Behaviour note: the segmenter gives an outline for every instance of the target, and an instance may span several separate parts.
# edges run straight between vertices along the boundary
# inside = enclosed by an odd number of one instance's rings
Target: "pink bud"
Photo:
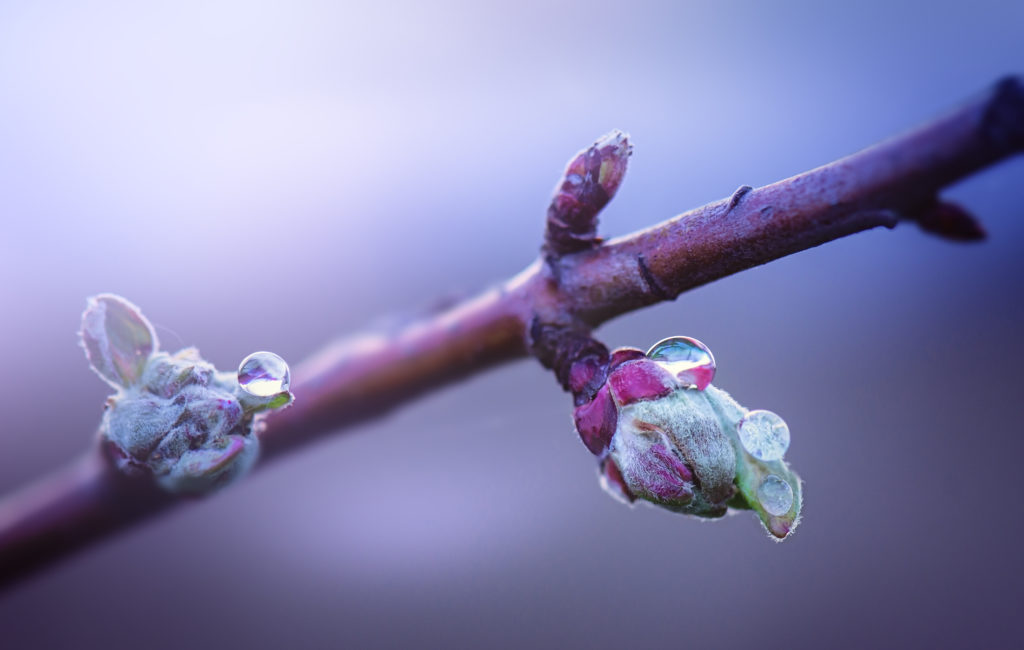
[[[726,513],[728,501],[735,495],[736,455],[728,434],[722,430],[714,410],[709,403],[704,392],[688,390],[678,386],[667,394],[653,399],[645,399],[619,406],[617,425],[608,453],[615,462],[630,492],[637,497],[679,511],[706,517],[718,517]],[[611,378],[632,365],[643,367],[647,362],[627,362],[613,372]]]
[[[596,233],[597,215],[616,193],[623,179],[632,147],[626,135],[619,131],[614,131],[599,139],[587,149],[580,152],[570,161],[557,188],[548,210],[546,241],[546,249],[557,255],[583,250],[597,245],[601,240]]]

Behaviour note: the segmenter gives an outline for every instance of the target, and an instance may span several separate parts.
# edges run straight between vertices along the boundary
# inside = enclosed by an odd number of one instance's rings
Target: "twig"
[[[908,220],[952,240],[982,238],[981,226],[962,209],[939,200],[940,189],[1024,149],[1024,85],[1019,78],[1007,78],[982,97],[921,128],[825,166],[758,189],[742,187],[731,197],[699,208],[642,231],[604,243],[596,236],[596,214],[613,194],[622,173],[599,191],[593,183],[575,196],[572,162],[551,206],[543,258],[497,288],[394,333],[353,337],[328,347],[297,368],[292,390],[298,397],[293,407],[271,417],[262,436],[263,460],[269,460],[331,432],[381,414],[417,396],[500,363],[532,354],[554,370],[564,386],[585,393],[588,377],[574,378],[572,366],[608,352],[589,337],[589,330],[618,315],[677,296],[682,292],[731,274],[863,230]],[[9,585],[91,543],[185,501],[157,490],[151,483],[118,475],[95,447],[78,462],[0,502],[0,585]],[[600,168],[600,146],[619,156],[629,155],[624,136],[613,134],[573,160],[584,175]]]

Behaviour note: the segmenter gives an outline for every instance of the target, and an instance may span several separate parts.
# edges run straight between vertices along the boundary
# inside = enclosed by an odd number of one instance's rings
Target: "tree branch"
[[[298,396],[294,406],[270,417],[261,437],[264,461],[276,458],[325,434],[389,411],[424,393],[508,360],[533,355],[554,370],[564,387],[584,396],[595,372],[607,362],[607,350],[588,337],[591,329],[614,317],[663,300],[722,277],[860,231],[905,220],[918,222],[924,229],[952,239],[977,239],[984,235],[980,225],[962,209],[939,200],[940,189],[1024,149],[1024,83],[1009,77],[988,93],[928,125],[828,165],[758,189],[742,187],[731,197],[696,209],[645,230],[601,244],[595,233],[597,211],[612,197],[625,167],[606,177],[591,151],[628,155],[628,144],[620,133],[598,142],[571,162],[550,209],[544,257],[498,288],[392,333],[349,338],[326,348],[296,369],[292,391]],[[162,493],[148,481],[126,478],[112,469],[98,444],[76,463],[0,502],[0,585],[8,585],[97,540],[187,500]],[[575,194],[571,173],[598,174],[583,194]]]

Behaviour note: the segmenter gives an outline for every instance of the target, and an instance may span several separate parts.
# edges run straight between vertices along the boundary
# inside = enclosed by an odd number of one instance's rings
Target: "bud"
[[[290,404],[293,396],[286,389],[279,393],[263,396],[254,395],[239,386],[237,372],[219,372],[192,347],[173,354],[158,351],[151,326],[136,307],[119,297],[107,295],[91,299],[83,317],[82,338],[89,361],[101,376],[120,390],[109,398],[99,430],[109,457],[119,469],[131,476],[151,476],[163,489],[176,494],[204,494],[228,484],[246,473],[258,455],[257,433],[262,424],[260,413]]]
[[[961,206],[952,202],[933,200],[912,213],[912,217],[922,230],[950,239],[960,241],[977,241],[984,240],[987,236],[984,227],[979,220]]]
[[[567,165],[548,210],[545,250],[556,256],[590,248],[598,244],[600,240],[596,233],[598,214],[614,196],[623,179],[632,147],[626,135],[617,130],[600,138],[588,148],[578,153]]]
[[[781,460],[761,460],[745,447],[738,432],[749,411],[734,401],[726,392],[708,384],[703,390],[677,377],[661,364],[630,351],[618,350],[611,354],[607,380],[592,400],[575,409],[576,427],[588,449],[601,458],[601,483],[618,500],[629,502],[639,499],[682,513],[708,518],[722,517],[730,509],[753,509],[771,535],[782,540],[798,525],[802,496],[800,480]]]

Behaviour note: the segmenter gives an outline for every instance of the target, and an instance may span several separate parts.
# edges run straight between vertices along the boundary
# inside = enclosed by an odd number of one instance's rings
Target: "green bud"
[[[244,475],[257,459],[259,445],[257,435],[262,423],[262,413],[289,405],[294,397],[287,391],[260,397],[241,389],[236,372],[219,372],[192,347],[173,354],[157,351],[152,327],[137,308],[117,296],[106,295],[91,299],[83,317],[82,340],[92,367],[119,391],[110,397],[99,430],[114,463],[125,473],[136,476],[150,475],[160,487],[172,493],[200,495],[221,487]]]
[[[620,478],[617,488],[632,497],[646,500],[674,511],[708,518],[721,517],[731,508],[753,510],[773,537],[779,540],[786,538],[797,526],[802,502],[801,482],[782,460],[761,460],[750,453],[741,442],[739,427],[749,412],[723,391],[710,385],[704,390],[677,388],[664,395],[619,405],[617,425],[607,456]]]

